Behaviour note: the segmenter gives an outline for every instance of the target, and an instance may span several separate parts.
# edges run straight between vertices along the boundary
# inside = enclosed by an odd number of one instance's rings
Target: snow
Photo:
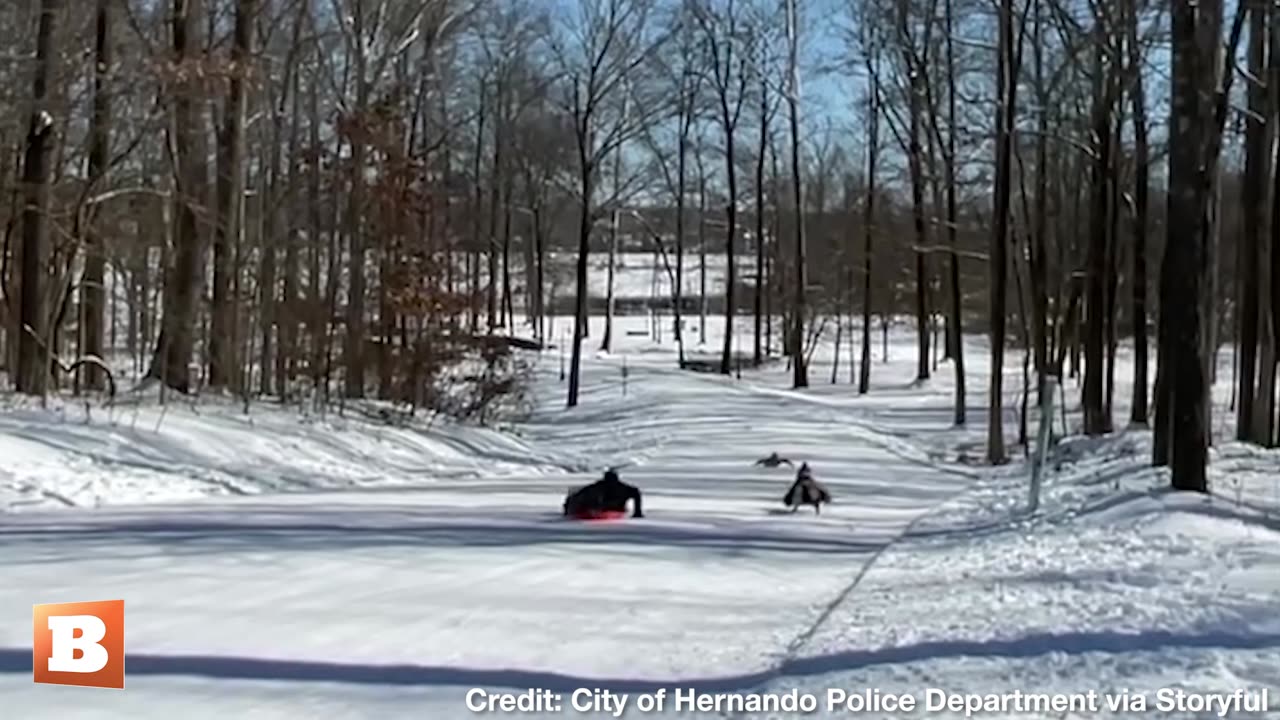
[[[1210,498],[1170,493],[1164,472],[1149,468],[1150,434],[1127,429],[1101,439],[1067,438],[1053,451],[1039,512],[1025,514],[1027,467],[1019,461],[993,470],[976,465],[985,431],[986,364],[981,341],[970,340],[969,426],[952,428],[950,364],[916,383],[913,336],[895,328],[886,361],[875,338],[872,392],[859,398],[847,382],[846,358],[832,386],[830,345],[818,350],[808,390],[791,390],[784,365],[742,371],[742,378],[676,371],[673,346],[618,332],[613,354],[586,352],[581,406],[566,411],[555,349],[539,363],[534,417],[502,431],[423,420],[396,427],[349,408],[342,414],[213,401],[159,405],[150,397],[109,412],[66,403],[45,409],[15,404],[0,416],[0,645],[0,689],[8,716],[26,718],[466,718],[468,689],[521,693],[605,689],[629,696],[628,717],[776,717],[782,714],[637,710],[637,694],[678,688],[713,693],[811,693],[823,701],[814,717],[960,717],[965,713],[827,710],[827,691],[909,693],[923,701],[928,687],[959,693],[1154,693],[1163,687],[1201,693],[1270,689],[1272,718],[1280,713],[1280,454],[1222,441],[1214,448]],[[32,684],[30,605],[117,597],[126,600],[128,675],[124,692]],[[645,491],[645,520],[568,523],[558,516],[564,491],[593,479],[609,465]],[[786,512],[780,501],[794,471],[751,466],[772,450],[810,465],[836,498],[821,514]],[[1014,438],[1022,369],[1015,354],[1007,366],[1005,432]],[[1127,355],[1120,355],[1116,418],[1127,418]],[[611,717],[567,708],[523,717]],[[1005,711],[979,717],[1069,717],[1073,714]],[[1105,708],[1074,717],[1131,716]],[[620,318],[621,328],[645,327],[646,319]],[[701,352],[711,358],[721,341],[711,336]],[[1067,381],[1071,409],[1079,388]]]
[[[673,285],[665,263],[655,252],[619,252],[614,257],[613,296],[619,300],[656,300],[669,303]],[[697,251],[685,248],[682,290],[685,298],[696,299],[701,292],[702,272],[705,266],[707,296],[713,298],[722,296],[726,287],[728,264],[725,255],[710,252],[703,258]],[[547,290],[563,300],[572,300],[577,252],[552,251],[547,253],[545,268]],[[591,255],[588,279],[588,294],[594,298],[606,298],[609,294],[608,254],[598,252]],[[754,283],[756,257],[751,253],[738,256],[737,266],[739,282]],[[518,289],[524,287],[525,271],[524,257],[513,255],[510,261],[510,270],[514,286]],[[667,246],[667,260],[674,271],[677,258],[673,247]],[[718,236],[713,243],[718,246],[723,242]]]

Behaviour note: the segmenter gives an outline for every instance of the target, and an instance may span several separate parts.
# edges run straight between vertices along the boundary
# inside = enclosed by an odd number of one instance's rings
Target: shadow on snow
[[[0,528],[0,537],[5,541],[37,544],[42,542],[131,543],[165,546],[167,550],[194,554],[223,552],[240,548],[257,552],[265,549],[306,551],[398,546],[496,548],[553,545],[606,545],[613,543],[641,546],[668,546],[741,555],[753,552],[790,552],[832,554],[865,553],[878,549],[883,543],[849,540],[833,535],[760,534],[762,529],[748,525],[739,531],[713,527],[683,527],[642,520],[611,523],[583,523],[563,520],[558,514],[549,514],[526,523],[426,521],[360,525],[337,522],[268,523],[185,520],[127,520],[109,524]]]
[[[868,667],[961,657],[982,658],[1029,658],[1052,653],[1078,654],[1147,652],[1168,649],[1232,649],[1255,650],[1280,648],[1280,634],[1233,635],[1212,633],[1198,635],[1150,630],[1142,633],[1096,632],[1034,634],[1009,640],[946,640],[792,660],[773,671],[719,677],[681,678],[666,680],[585,677],[544,671],[513,669],[477,669],[419,665],[382,665],[300,660],[280,660],[226,656],[178,655],[132,653],[127,656],[127,672],[134,675],[196,676],[221,679],[351,683],[356,684],[480,687],[522,689],[537,688],[566,693],[584,687],[629,692],[648,692],[675,687],[706,692],[748,691],[774,680],[854,671]],[[0,673],[31,673],[33,655],[29,649],[0,648]]]

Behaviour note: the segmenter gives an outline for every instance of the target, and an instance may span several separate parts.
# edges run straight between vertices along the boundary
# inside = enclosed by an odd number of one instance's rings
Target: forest
[[[819,337],[857,333],[851,392],[868,393],[877,325],[908,317],[917,337],[917,379],[956,374],[955,424],[968,420],[963,337],[989,338],[986,462],[1006,463],[1013,432],[1025,443],[1028,408],[1051,378],[1078,378],[1084,433],[1099,436],[1130,424],[1154,427],[1154,465],[1169,465],[1174,488],[1204,492],[1218,353],[1232,353],[1236,438],[1270,448],[1277,444],[1277,338],[1280,334],[1280,195],[1275,194],[1280,93],[1280,11],[1274,3],[1123,0],[174,0],[19,0],[0,5],[0,195],[3,364],[9,390],[33,396],[114,392],[118,377],[133,375],[172,392],[279,398],[376,398],[424,405],[448,400],[439,380],[461,361],[478,358],[484,371],[465,376],[480,403],[514,383],[513,352],[554,342],[546,323],[562,297],[572,330],[566,405],[578,405],[581,355],[610,343],[587,335],[591,263],[606,259],[611,277],[623,230],[654,256],[675,290],[663,302],[686,366],[686,315],[714,313],[727,329],[711,370],[787,359],[798,389],[814,382],[806,360]],[[1004,427],[1006,365],[1022,361],[1022,428]],[[1118,352],[1134,355],[1130,417],[1113,412]],[[707,289],[707,255],[723,259],[723,287]]]

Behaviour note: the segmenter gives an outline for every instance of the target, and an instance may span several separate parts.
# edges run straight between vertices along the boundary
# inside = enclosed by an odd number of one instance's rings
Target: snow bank
[[[1280,703],[1280,531],[1280,495],[1274,494],[1274,479],[1280,476],[1280,455],[1227,446],[1219,450],[1213,483],[1241,486],[1241,502],[1226,496],[1195,496],[1169,492],[1167,472],[1149,467],[1150,433],[1130,432],[1102,440],[1068,439],[1055,454],[1038,513],[1025,514],[1027,478],[1023,467],[1007,467],[925,517],[880,556],[849,598],[777,674],[773,688],[803,687],[819,694],[829,687],[878,689],[885,693],[913,693],[920,698],[927,687],[962,694],[1029,692],[1143,695],[1154,711],[1159,690],[1172,688],[1201,693],[1269,689],[1273,702]],[[1126,716],[1103,706],[1097,716]],[[1027,716],[1013,712],[979,717]]]
[[[337,409],[320,416],[265,403],[242,404],[233,400],[170,401],[162,406],[153,396],[109,408],[57,401],[47,410],[11,399],[11,407],[0,413],[0,455],[6,459],[0,474],[0,511],[24,511],[54,507],[77,507],[177,501],[206,497],[318,491],[381,486],[411,486],[467,477],[564,472],[571,459],[535,449],[515,435],[446,421],[391,423],[365,416],[352,407],[340,414]]]

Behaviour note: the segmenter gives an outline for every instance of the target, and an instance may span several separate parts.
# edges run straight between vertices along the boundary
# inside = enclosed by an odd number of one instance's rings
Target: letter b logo
[[[124,600],[33,605],[33,676],[36,683],[124,689]]]

